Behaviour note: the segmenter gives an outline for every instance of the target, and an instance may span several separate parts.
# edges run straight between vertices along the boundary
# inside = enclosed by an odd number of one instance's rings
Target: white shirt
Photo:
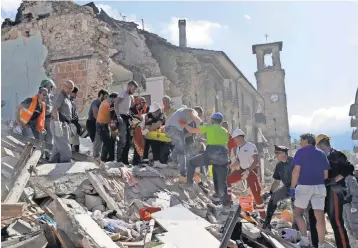
[[[236,157],[237,159],[240,163],[240,168],[242,169],[246,169],[250,167],[254,161],[253,156],[258,153],[256,146],[252,143],[248,142],[243,145],[244,146],[238,147],[236,149]]]
[[[119,98],[122,98],[122,100],[119,105],[119,114],[121,114],[128,115],[131,105],[131,97],[126,90],[125,90],[120,93]]]

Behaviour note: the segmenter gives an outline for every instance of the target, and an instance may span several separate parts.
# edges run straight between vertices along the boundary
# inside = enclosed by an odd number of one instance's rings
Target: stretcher
[[[160,131],[150,131],[152,132],[148,132],[145,137],[146,139],[159,141],[168,143],[171,142],[171,139],[168,138],[164,132]]]

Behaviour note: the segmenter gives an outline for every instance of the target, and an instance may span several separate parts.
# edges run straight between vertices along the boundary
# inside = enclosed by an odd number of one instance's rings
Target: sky
[[[172,43],[178,45],[178,29],[177,20],[184,17],[187,21],[187,42],[190,47],[211,49],[224,51],[245,75],[256,88],[256,82],[254,74],[257,68],[255,55],[252,54],[251,45],[266,43],[265,34],[268,34],[268,42],[283,41],[283,50],[281,54],[281,64],[286,73],[286,86],[290,131],[295,133],[310,132],[316,133],[325,132],[331,135],[351,135],[349,107],[353,102],[358,85],[357,71],[358,67],[358,1],[335,2],[201,2],[153,2],[95,1],[96,5],[102,8],[111,16],[122,21],[124,15],[127,21],[135,21],[142,27],[142,18],[144,22],[144,28],[165,38]],[[19,0],[2,0],[1,13],[1,18],[14,17],[20,2]],[[89,1],[75,1],[80,4],[84,4]]]

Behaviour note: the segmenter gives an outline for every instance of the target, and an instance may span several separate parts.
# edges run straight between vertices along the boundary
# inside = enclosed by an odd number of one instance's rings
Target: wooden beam
[[[92,185],[100,196],[101,196],[106,203],[108,208],[111,210],[116,210],[118,214],[122,213],[114,199],[109,195],[104,187],[105,186],[103,181],[101,181],[98,175],[98,174],[101,176],[99,173],[95,173],[90,171],[86,172],[86,173]]]
[[[155,221],[154,219],[151,219],[149,223],[149,229],[146,233],[144,241],[144,248],[149,248],[153,247],[151,245],[152,234],[154,229]]]
[[[26,203],[22,202],[18,202],[20,203],[13,203],[9,204],[5,203],[1,203],[1,218],[18,217],[22,216],[26,207]]]
[[[4,202],[5,203],[17,203],[21,197],[22,193],[28,182],[30,177],[30,174],[29,169],[36,166],[42,154],[43,153],[39,150],[35,150],[31,156],[29,160],[28,159],[24,167],[17,177],[15,178],[14,183]]]

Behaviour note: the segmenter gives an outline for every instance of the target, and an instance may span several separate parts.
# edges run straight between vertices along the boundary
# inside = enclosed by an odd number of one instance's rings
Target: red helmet
[[[144,97],[138,97],[135,99],[135,103],[136,105],[141,103],[145,103],[146,101]]]

